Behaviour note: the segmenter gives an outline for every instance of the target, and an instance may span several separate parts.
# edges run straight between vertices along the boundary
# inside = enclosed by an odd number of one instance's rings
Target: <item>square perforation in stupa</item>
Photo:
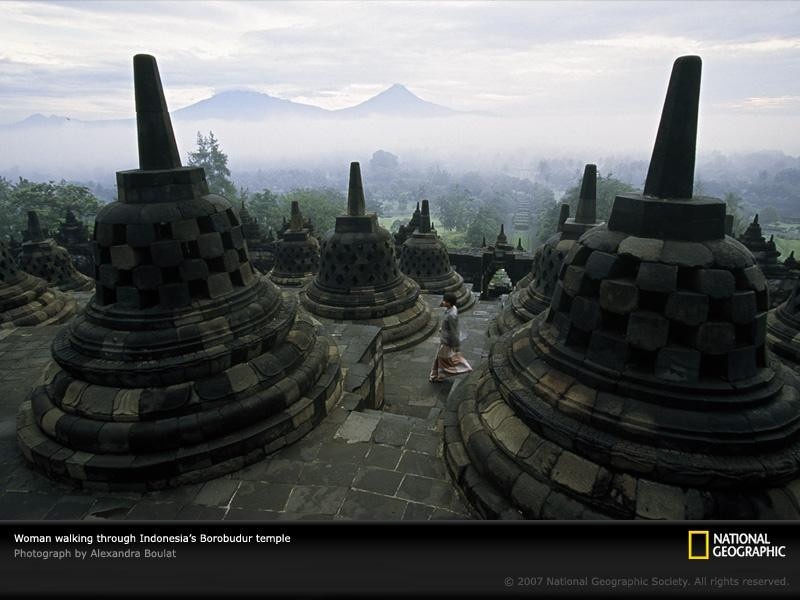
[[[158,306],[169,308],[181,308],[189,305],[192,300],[219,297],[248,284],[254,275],[248,263],[249,257],[240,222],[233,210],[227,209],[210,215],[168,223],[113,225],[97,223],[94,246],[96,264],[97,296],[101,304],[119,303],[136,308],[147,308]]]
[[[749,378],[766,364],[765,346],[756,342],[763,338],[768,302],[766,287],[753,266],[728,270],[700,267],[688,267],[645,261],[629,256],[612,255],[583,248],[571,253],[574,262],[583,262],[582,266],[565,262],[562,267],[563,280],[555,287],[549,318],[570,350],[584,354],[586,359],[599,365],[616,370],[628,369],[665,379],[689,381],[712,377],[732,381]],[[600,279],[612,275],[612,279]]]

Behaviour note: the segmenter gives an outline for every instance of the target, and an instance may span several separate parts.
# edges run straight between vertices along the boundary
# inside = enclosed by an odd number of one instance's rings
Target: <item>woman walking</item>
[[[449,292],[444,294],[441,306],[446,307],[440,331],[440,344],[433,363],[429,379],[432,382],[440,382],[450,377],[471,372],[472,368],[460,352],[460,336],[458,320],[458,312],[455,305],[457,299],[455,294]]]

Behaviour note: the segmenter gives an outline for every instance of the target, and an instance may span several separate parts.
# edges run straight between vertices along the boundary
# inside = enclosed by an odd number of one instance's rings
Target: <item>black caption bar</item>
[[[444,596],[687,596],[797,596],[800,591],[800,524],[781,522],[618,522],[596,523],[560,522],[318,523],[300,522],[244,524],[183,522],[124,522],[116,523],[0,521],[0,596],[136,596],[156,592],[187,596],[409,596],[423,593]]]

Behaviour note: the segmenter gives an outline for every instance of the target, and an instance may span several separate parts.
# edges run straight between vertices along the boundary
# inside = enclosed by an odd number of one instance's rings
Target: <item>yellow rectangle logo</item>
[[[695,530],[688,532],[688,560],[709,560],[709,530]],[[695,538],[704,537],[704,554],[694,553],[693,551],[693,535]]]

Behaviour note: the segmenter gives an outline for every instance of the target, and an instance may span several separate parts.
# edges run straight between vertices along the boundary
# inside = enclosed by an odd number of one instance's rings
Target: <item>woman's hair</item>
[[[451,305],[455,306],[457,303],[457,297],[455,293],[451,292],[448,292],[443,295],[443,300],[450,304]]]

